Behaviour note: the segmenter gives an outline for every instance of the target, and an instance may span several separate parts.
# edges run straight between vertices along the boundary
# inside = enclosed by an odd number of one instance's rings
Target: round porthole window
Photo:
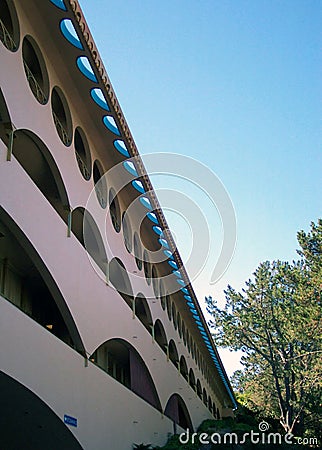
[[[70,146],[72,139],[72,121],[70,111],[67,102],[63,93],[60,88],[54,87],[52,91],[51,102],[53,118],[56,128],[58,134],[61,140],[66,146]]]
[[[40,104],[46,104],[48,100],[49,94],[49,80],[47,71],[44,59],[40,50],[34,39],[30,36],[26,36],[23,41],[22,47],[22,51],[23,63],[26,76],[28,82],[31,90],[33,94]]]
[[[142,268],[142,250],[140,240],[138,235],[136,231],[134,234],[134,254],[137,267],[140,271]]]
[[[83,131],[80,127],[76,127],[74,135],[74,140],[75,154],[79,169],[84,179],[88,181],[91,176],[91,155],[88,143],[85,135]]]
[[[14,53],[19,47],[20,35],[19,24],[17,14],[13,2],[10,0],[0,0],[0,39],[6,48]]]
[[[111,220],[114,228],[117,233],[119,233],[121,229],[121,215],[119,203],[115,190],[112,187],[109,192],[109,208]]]
[[[124,211],[123,216],[122,223],[123,233],[124,243],[127,251],[130,253],[132,252],[132,236],[131,225],[127,214]]]
[[[95,160],[93,166],[93,177],[95,186],[95,190],[98,201],[100,205],[103,209],[105,209],[107,205],[107,188],[106,181],[104,175],[104,171],[102,167],[102,166],[98,160]]]

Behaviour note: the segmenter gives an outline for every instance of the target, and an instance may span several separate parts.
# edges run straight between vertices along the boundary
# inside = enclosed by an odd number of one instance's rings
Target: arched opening
[[[159,286],[159,291],[161,306],[164,311],[165,311],[166,307],[166,299],[164,294],[165,292],[163,283],[162,279],[160,279]]]
[[[161,404],[151,375],[143,360],[135,348],[128,342],[122,339],[111,339],[100,346],[89,359],[96,364],[111,376],[142,398],[161,412]]]
[[[205,387],[203,390],[203,403],[207,406],[208,397],[207,394]]]
[[[91,214],[87,210],[82,207],[78,207],[73,210],[72,215],[72,225],[71,229],[73,233],[104,274],[106,274],[107,266],[107,257],[103,241],[99,230]]]
[[[196,385],[195,376],[192,368],[191,370],[190,368],[189,373],[189,385],[193,388],[191,389],[196,390]]]
[[[153,323],[151,313],[147,301],[145,297],[142,293],[139,293],[136,298],[135,301],[135,311],[136,315],[140,320],[147,330],[151,333],[151,331]]]
[[[134,235],[134,254],[137,267],[140,271],[142,268],[142,249],[140,239],[137,232],[135,232]]]
[[[185,324],[182,320],[182,336],[185,347],[186,345],[186,329]]]
[[[114,228],[117,233],[119,233],[121,229],[121,214],[119,202],[115,191],[112,187],[109,192],[109,210],[112,223]]]
[[[182,355],[180,358],[180,372],[184,378],[188,381],[188,369],[185,357]]]
[[[45,450],[69,449],[67,450],[82,450],[81,446],[71,431],[48,405],[34,393],[16,380],[3,372],[0,372],[0,384],[1,400],[5,406],[5,414],[0,414],[1,446],[4,449]]]
[[[171,303],[170,296],[168,294],[165,296],[166,300],[166,304],[167,314],[170,321],[171,319],[171,312],[172,312],[171,307]]]
[[[32,132],[28,130],[17,130],[14,134],[15,138],[13,148],[13,154],[24,169],[66,224],[67,222],[69,207],[69,202],[66,190],[60,173],[55,161],[50,152],[43,142]]]
[[[157,272],[155,267],[153,264],[152,268],[152,272],[151,270],[152,276],[152,284],[154,295],[156,299],[159,298],[160,293],[159,290],[159,280]]]
[[[147,250],[145,249],[143,253],[143,264],[145,277],[148,285],[152,284],[151,283],[151,265],[149,260],[149,256]]]
[[[20,35],[19,24],[17,14],[12,0],[0,0],[0,39],[7,49],[13,52],[17,50],[19,46]]]
[[[200,359],[199,351],[197,348],[196,355],[196,362],[198,367],[199,367],[199,363]]]
[[[171,419],[183,429],[193,431],[192,422],[188,410],[182,397],[177,394],[173,394],[169,399],[166,406],[165,411],[165,415]]]
[[[208,397],[208,408],[212,414],[212,401],[210,395]]]
[[[67,101],[61,89],[57,86],[52,89],[51,101],[52,113],[57,132],[61,140],[65,146],[70,146],[72,139],[72,121],[70,112]]]
[[[179,357],[177,349],[174,341],[171,339],[169,343],[168,349],[169,355],[169,359],[172,361],[176,368],[178,368]]]
[[[28,83],[33,94],[40,104],[46,104],[48,100],[49,96],[49,80],[47,71],[44,59],[40,50],[37,44],[34,39],[30,36],[25,36],[23,40],[22,49],[23,64]]]
[[[216,417],[219,421],[221,419],[220,412],[219,413],[219,409],[217,406],[216,413]]]
[[[130,253],[132,252],[132,233],[130,221],[127,213],[125,212],[123,212],[122,224],[123,232],[124,243],[127,251]]]
[[[172,318],[175,330],[176,328],[177,330],[177,315],[176,308],[174,302],[172,302]]]
[[[101,164],[98,160],[95,160],[93,166],[93,177],[95,188],[95,192],[99,203],[102,208],[105,209],[107,205],[107,186],[103,168]]]
[[[188,329],[186,331],[186,342],[188,351],[190,354],[190,335]]]
[[[182,337],[182,331],[181,324],[182,326],[181,320],[181,316],[179,310],[177,316],[177,320],[178,332],[181,339]]]
[[[85,134],[81,128],[77,127],[74,134],[74,140],[75,154],[79,169],[84,179],[87,181],[91,178],[91,167],[92,166],[90,149]]]
[[[200,399],[202,399],[202,390],[200,381],[198,378],[197,383],[197,394]]]
[[[167,339],[165,331],[163,326],[160,320],[158,319],[157,319],[154,325],[154,336],[155,340],[159,345],[164,352],[166,353],[167,351]]]
[[[193,359],[194,357],[194,342],[192,336],[191,337],[191,347],[190,345],[191,349],[191,355]]]
[[[22,231],[4,210],[0,207],[0,294],[41,325],[72,348],[85,355],[84,347],[73,318],[59,289],[46,266],[32,245]]]
[[[132,309],[133,291],[129,277],[125,267],[121,260],[118,258],[113,258],[109,265],[109,277],[110,281],[121,296]]]

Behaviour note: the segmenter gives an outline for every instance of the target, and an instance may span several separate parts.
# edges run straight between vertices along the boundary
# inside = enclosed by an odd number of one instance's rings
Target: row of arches
[[[68,195],[58,168],[49,150],[37,135],[28,130],[14,130],[14,137],[13,154],[29,175],[66,224],[70,221],[70,229],[75,235],[79,241],[88,251],[102,271],[105,273],[106,269],[107,256],[104,248],[104,244],[100,233],[91,214],[82,207],[79,207],[72,211],[69,205]],[[186,334],[184,324],[181,325],[180,315],[176,314],[174,302],[170,307],[170,298],[162,296],[162,307],[167,307],[169,319],[173,318],[175,328],[178,328],[180,338],[183,334],[184,343],[188,342],[188,348],[190,348],[188,334]],[[131,293],[130,281],[124,272],[122,279],[126,278],[126,286],[125,291],[119,284],[118,287],[120,291]],[[111,278],[116,279],[120,275],[115,273],[116,269],[112,265],[111,272]],[[164,290],[162,286],[159,288],[155,288],[155,295],[161,294]],[[158,279],[155,272],[152,268],[153,276],[153,280]],[[3,132],[2,137],[8,142],[8,138]],[[87,231],[85,240],[84,233],[84,229]],[[123,265],[122,271],[126,272]],[[148,273],[148,268],[144,270]]]
[[[154,383],[148,369],[140,355],[131,344],[124,340],[119,338],[109,340],[101,345],[90,357],[90,361],[94,363],[107,373],[125,386],[130,389],[158,410],[166,415],[183,428],[193,429],[191,419],[188,410],[182,397],[175,393],[171,395],[163,409]]]
[[[65,222],[71,225],[70,229],[93,258],[102,272],[106,272],[107,260],[102,240],[95,222],[91,216],[84,208],[80,207],[71,212],[70,208],[67,193],[55,162],[50,153],[41,140],[29,130],[12,130],[13,152],[18,160],[24,167],[31,177]],[[37,43],[31,36],[25,36],[22,42],[22,53],[25,71],[31,90],[39,102],[45,104],[49,97],[49,84],[44,61]],[[79,126],[75,129],[74,138],[75,153],[78,165],[85,179],[89,180],[92,171],[97,198],[101,206],[105,208],[107,204],[107,198],[106,189],[101,187],[101,181],[104,171],[98,159],[91,163],[91,155],[85,134]],[[70,145],[72,140],[72,130],[71,119],[68,105],[63,93],[59,87],[53,87],[51,95],[51,99],[54,122],[59,136],[65,145]],[[169,319],[183,340],[189,352],[196,361],[200,369],[210,383],[210,374],[191,336],[181,320],[180,314],[176,310],[175,303],[164,297],[160,297],[162,306],[165,298],[165,303]],[[148,284],[152,282],[155,295],[157,297],[159,289],[158,283],[155,283],[155,267],[150,264],[146,255],[142,255],[140,240],[137,232],[129,237],[129,224],[123,226],[123,234],[126,249],[133,247],[137,266],[140,270],[144,269],[144,273]],[[110,191],[109,195],[110,211],[113,226],[116,232],[121,231],[121,224],[125,223],[125,216],[121,212],[117,197]],[[25,156],[18,150],[24,147],[32,148],[33,143],[38,150],[38,166],[29,167]],[[80,223],[84,223],[85,217],[88,218],[90,233],[89,245],[86,245]],[[3,137],[9,147],[11,138],[6,130]],[[12,12],[12,2],[4,0],[8,6],[9,16]],[[127,228],[127,237],[125,232]]]
[[[108,263],[103,241],[99,230],[91,214],[81,206],[71,211],[66,189],[56,164],[50,152],[40,139],[29,130],[15,130],[14,135],[15,140],[13,148],[13,154],[29,175],[69,228],[93,259],[104,274],[109,270],[109,279],[113,285],[132,309],[135,308],[135,314],[151,334],[152,319],[149,307],[143,294],[139,294],[134,298],[132,287],[125,267],[119,258],[114,258]],[[172,314],[173,320],[176,316],[178,328],[182,332],[184,343],[190,342],[189,335],[185,328],[183,321],[176,315],[174,303],[170,307],[170,297],[161,297],[166,299],[165,303]],[[156,340],[160,345],[164,350],[167,345],[163,325],[158,320],[154,327]],[[169,344],[169,356],[171,361],[178,366],[174,350],[175,344],[173,340]],[[186,379],[187,373],[184,356],[179,370]],[[187,344],[189,349],[192,345]],[[163,293],[161,288],[159,292]]]
[[[28,173],[66,223],[71,219],[71,223],[77,222],[71,231],[76,230],[76,235],[80,241],[84,245],[79,225],[81,216],[88,217],[97,240],[91,239],[94,249],[90,244],[88,251],[102,271],[106,271],[106,257],[101,244],[102,240],[97,232],[95,223],[82,207],[71,214],[67,193],[52,155],[41,140],[29,130],[15,130],[11,139],[14,141],[13,152]],[[128,251],[133,251],[138,270],[144,269],[145,278],[148,284],[152,281],[155,298],[162,289],[157,281],[158,277],[155,267],[151,265],[146,251],[142,252],[140,238],[137,232],[132,233],[130,222],[125,213],[122,214],[116,193],[111,189],[107,199],[107,188],[104,176],[104,170],[100,162],[96,159],[91,165],[91,154],[85,134],[81,128],[77,127],[74,134],[74,141],[76,160],[85,179],[89,180],[92,172],[94,181],[96,195],[99,203],[104,209],[108,202],[112,223],[116,232],[120,232],[122,227],[125,246]],[[22,49],[25,71],[27,66],[35,76],[28,78],[33,93],[46,92],[42,97],[44,103],[49,94],[49,82],[44,60],[38,45],[30,35],[23,39]],[[67,102],[60,88],[56,87],[52,91],[52,100],[53,116],[58,133],[65,144],[71,141],[71,118]],[[180,314],[175,311],[176,307],[174,301],[169,308],[169,299],[162,299],[161,306],[166,305],[168,316],[188,350],[205,376],[206,366],[203,362],[193,340],[185,326],[181,324]],[[12,0],[3,0],[6,6],[3,10],[3,21],[12,32],[17,25],[17,18]],[[24,148],[28,148],[29,153],[35,158],[27,160]],[[3,138],[9,143],[8,131]],[[38,161],[38,166],[29,163],[33,160]],[[11,123],[9,116],[6,123]],[[45,180],[47,186],[43,185]],[[38,86],[34,80],[38,81]]]
[[[32,245],[20,229],[2,207],[0,207],[0,295],[9,301],[34,320],[83,356],[87,358],[84,346],[76,325],[66,304],[52,276]],[[168,416],[182,427],[192,427],[189,414],[182,398],[174,393],[163,411],[152,377],[142,358],[131,344],[121,339],[111,339],[103,344],[91,355],[89,359],[118,381],[130,389],[154,407]]]

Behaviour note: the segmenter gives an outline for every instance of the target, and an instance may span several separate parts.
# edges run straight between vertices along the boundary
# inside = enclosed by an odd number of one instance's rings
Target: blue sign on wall
[[[73,416],[65,415],[64,416],[64,423],[72,426],[77,427],[77,418],[71,417]]]

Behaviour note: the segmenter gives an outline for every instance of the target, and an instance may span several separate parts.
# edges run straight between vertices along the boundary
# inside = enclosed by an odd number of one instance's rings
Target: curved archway
[[[180,358],[180,372],[184,378],[188,381],[188,369],[185,357],[182,355]]]
[[[80,126],[77,126],[74,133],[74,144],[75,154],[79,169],[84,179],[87,181],[91,178],[92,164],[91,152],[89,146],[88,141],[84,132]]]
[[[151,333],[151,329],[153,324],[152,316],[147,301],[145,297],[142,293],[140,293],[136,296],[135,301],[135,313],[147,330]]]
[[[39,137],[29,130],[20,129],[14,132],[13,154],[18,161],[53,207],[64,221],[67,224],[69,209],[69,202],[67,192],[61,175],[54,159],[49,150]]]
[[[200,399],[202,399],[202,390],[200,381],[198,378],[197,383],[197,394]]]
[[[171,311],[172,319],[175,330],[177,329],[177,314],[175,304],[176,303],[172,302],[171,309]]]
[[[173,363],[176,366],[174,367],[178,367],[179,357],[177,349],[174,341],[171,339],[168,346],[168,350],[169,358]]]
[[[0,372],[0,388],[2,401],[6,405],[5,414],[0,414],[1,444],[1,448],[12,449],[37,450],[54,450],[58,449],[82,450],[82,447],[69,429],[50,407],[39,397],[25,386],[19,382],[3,372]]]
[[[143,254],[143,267],[146,281],[149,286],[151,283],[151,264],[149,258],[148,252],[145,248]]]
[[[217,418],[217,416],[216,405],[214,401],[212,404],[212,413],[215,419]]]
[[[0,265],[1,281],[0,294],[68,345],[84,356],[86,353],[83,343],[71,313],[58,287],[47,267],[29,240],[10,216],[0,206]]]
[[[13,52],[17,50],[19,46],[20,36],[20,29],[19,22],[17,14],[16,9],[12,0],[4,0],[1,2],[0,15],[0,23],[1,27],[0,39],[7,49]]]
[[[203,388],[203,403],[207,406],[208,399],[207,392],[205,388]]]
[[[212,401],[210,395],[208,395],[208,408],[212,414],[213,409],[212,411]]]
[[[194,390],[196,389],[196,385],[195,376],[192,368],[190,368],[189,373],[189,384],[192,388]]]
[[[109,278],[114,287],[119,293],[129,306],[132,308],[133,291],[127,270],[122,262],[119,258],[113,258],[109,264]]]
[[[136,349],[128,342],[119,338],[113,338],[100,345],[89,359],[96,364],[102,369],[114,378],[157,409],[162,412],[161,405],[157,391],[151,375],[144,361]]]
[[[66,147],[70,146],[72,141],[73,127],[71,114],[69,106],[65,96],[62,90],[58,86],[54,86],[52,90],[51,99],[51,104],[53,119],[58,135],[61,140]]]
[[[72,215],[72,224],[71,229],[73,233],[104,274],[106,273],[107,257],[103,241],[99,230],[94,219],[87,209],[82,207],[78,207],[73,210]]]
[[[118,196],[116,193],[114,188],[110,188],[109,193],[109,209],[111,220],[114,230],[118,233],[120,232],[121,228],[121,210],[119,202]]]
[[[167,339],[165,331],[161,321],[158,319],[157,319],[154,325],[154,336],[155,340],[159,345],[164,352],[168,351],[167,350]]]
[[[188,429],[191,431],[193,431],[192,423],[188,409],[184,401],[180,395],[173,393],[169,399],[166,405],[165,411],[165,415],[171,419],[177,424],[184,429]]]
[[[22,47],[23,64],[28,83],[33,94],[40,104],[46,104],[49,97],[49,79],[45,61],[38,45],[33,37],[29,35],[26,35],[23,40]]]

